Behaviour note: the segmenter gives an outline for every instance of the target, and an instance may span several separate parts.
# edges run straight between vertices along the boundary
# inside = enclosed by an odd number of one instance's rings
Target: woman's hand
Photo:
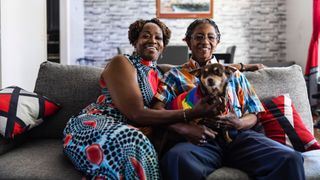
[[[191,124],[187,123],[180,123],[178,127],[176,124],[175,131],[185,138],[190,142],[197,145],[202,145],[206,143],[209,139],[213,139],[216,137],[217,133],[204,125]]]
[[[243,121],[239,119],[236,115],[236,114],[229,112],[229,113],[225,115],[221,115],[217,116],[213,119],[205,119],[202,123],[208,127],[214,129],[225,128],[229,129],[231,128],[238,129],[242,129],[244,124],[243,125]]]
[[[227,128],[231,128],[238,129],[238,130],[243,128],[243,121],[239,119],[236,115],[237,114],[231,113],[233,112],[228,112],[228,114],[224,115],[217,116],[217,123],[219,123],[223,126]]]

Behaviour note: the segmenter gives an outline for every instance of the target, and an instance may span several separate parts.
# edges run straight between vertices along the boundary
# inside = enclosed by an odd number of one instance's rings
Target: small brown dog
[[[202,68],[195,70],[190,73],[198,77],[200,81],[198,87],[201,91],[204,96],[211,96],[209,103],[216,105],[214,111],[214,116],[218,116],[227,113],[228,109],[227,105],[228,101],[227,92],[226,92],[229,79],[235,71],[234,67],[224,66],[218,63],[216,63],[207,65]],[[220,125],[220,123],[209,123],[212,124],[210,128],[221,133],[224,138],[228,143],[232,141],[229,135],[228,131],[225,127]],[[205,118],[201,119],[198,123],[205,123],[205,121],[213,121],[214,117],[211,119]]]
[[[210,64],[198,69],[191,71],[190,73],[196,76],[200,81],[198,87],[201,91],[204,97],[209,95],[211,98],[209,103],[212,104],[217,104],[217,106],[214,114],[219,115],[220,115],[226,111],[226,103],[227,97],[226,90],[230,76],[232,75],[235,70],[233,67],[226,66],[222,66],[224,65],[217,63],[213,63],[215,64]]]
[[[191,71],[190,73],[196,76],[200,80],[199,85],[195,88],[199,88],[203,96],[210,96],[209,103],[215,105],[216,108],[212,110],[214,115],[212,118],[203,118],[199,120],[196,120],[196,123],[201,124],[206,124],[210,128],[218,132],[223,136],[224,140],[228,142],[228,143],[232,141],[229,135],[227,128],[217,122],[207,124],[206,121],[214,121],[214,117],[217,116],[222,115],[227,113],[228,109],[227,105],[228,101],[227,92],[226,92],[229,79],[236,69],[232,67],[221,65],[223,64],[215,63],[214,64],[210,64],[198,69]]]

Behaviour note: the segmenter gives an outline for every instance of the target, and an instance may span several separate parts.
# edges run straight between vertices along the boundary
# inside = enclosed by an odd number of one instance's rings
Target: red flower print
[[[89,121],[91,120],[87,121],[84,121],[83,124],[86,125],[90,126],[95,128],[96,126],[96,121],[94,120]]]
[[[68,145],[71,139],[72,139],[72,135],[70,133],[68,134],[67,134],[64,140],[63,146],[66,147],[67,145],[67,143]]]
[[[100,78],[100,79],[99,83],[101,88],[105,88],[106,86],[106,84],[103,78]]]
[[[112,104],[108,104],[109,107],[114,108],[115,108],[114,104],[110,103]]]
[[[106,96],[104,95],[100,95],[97,99],[97,101],[100,105],[103,104],[106,98]]]
[[[137,175],[138,175],[139,179],[140,180],[146,180],[146,178],[144,170],[139,161],[134,158],[130,158],[132,165],[133,165]]]
[[[106,180],[106,178],[101,176],[97,176],[93,179],[96,180]]]
[[[94,164],[100,165],[100,164],[103,160],[103,153],[101,148],[99,144],[93,144],[89,146],[88,146],[85,151],[86,152],[86,156],[89,161]]]
[[[102,111],[97,109],[93,109],[88,112],[86,113],[89,115],[98,114],[102,114]]]

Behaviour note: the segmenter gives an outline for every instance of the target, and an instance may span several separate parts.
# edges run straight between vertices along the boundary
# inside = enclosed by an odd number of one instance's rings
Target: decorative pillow
[[[266,111],[259,114],[259,119],[262,124],[266,136],[272,139],[281,143],[292,147],[296,150],[302,152],[316,149],[320,149],[320,145],[315,138],[305,126],[300,116],[296,110],[288,94],[284,94],[274,98],[270,98],[263,101],[263,105]]]
[[[13,139],[15,135],[21,134],[27,131],[43,122],[43,118],[47,117],[52,115],[60,109],[58,105],[45,97],[39,95],[35,93],[29,92],[25,90],[15,86],[11,86],[0,90],[0,133],[6,138]]]

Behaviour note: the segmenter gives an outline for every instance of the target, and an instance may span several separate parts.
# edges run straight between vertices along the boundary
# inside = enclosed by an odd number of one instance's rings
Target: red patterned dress
[[[64,154],[72,161],[76,168],[86,174],[86,176],[92,179],[135,179],[139,180],[146,179],[151,179],[153,180],[160,179],[160,175],[157,156],[154,147],[143,133],[136,128],[128,124],[128,119],[114,106],[108,89],[106,88],[103,79],[99,82],[102,88],[102,92],[95,103],[89,105],[81,111],[79,115],[72,117],[69,121],[64,131]],[[161,74],[156,67],[156,62],[146,61],[137,56],[126,56],[137,70],[137,77],[139,86],[143,96],[145,108],[149,108],[154,95],[156,91]]]

